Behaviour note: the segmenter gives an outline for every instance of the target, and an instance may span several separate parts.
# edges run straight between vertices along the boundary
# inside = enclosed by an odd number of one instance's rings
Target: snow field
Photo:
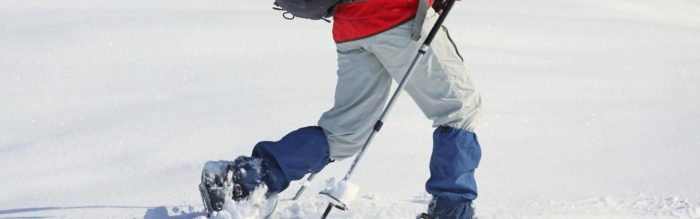
[[[163,0],[146,1],[72,0],[53,2],[34,0],[0,0],[0,213],[0,217],[98,218],[142,218],[159,209],[170,215],[193,216],[202,209],[197,187],[205,160],[229,160],[246,153],[260,140],[274,140],[299,127],[315,124],[320,114],[331,107],[335,80],[335,48],[330,37],[330,26],[323,22],[287,21],[270,8],[270,2]],[[484,123],[478,132],[484,155],[477,177],[481,193],[476,205],[479,218],[700,218],[700,176],[697,159],[700,152],[700,32],[700,3],[695,0],[496,0],[461,1],[446,23],[484,96]],[[348,212],[333,211],[331,218],[410,218],[424,210],[430,197],[423,192],[428,173],[432,127],[408,97],[404,95],[352,178],[360,189]],[[284,192],[274,218],[318,218],[328,202],[315,195],[325,187],[323,180],[343,175],[351,161],[334,162],[320,174],[300,202],[289,202],[299,183]]]

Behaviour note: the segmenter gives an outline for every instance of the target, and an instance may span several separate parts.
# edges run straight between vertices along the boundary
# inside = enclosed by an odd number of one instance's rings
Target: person
[[[372,131],[372,127],[381,114],[389,93],[392,80],[401,80],[430,29],[438,16],[434,9],[429,9],[422,27],[420,40],[412,39],[412,31],[419,0],[362,0],[338,5],[333,16],[333,36],[337,46],[338,76],[333,107],[322,115],[316,126],[305,127],[291,132],[278,141],[263,141],[254,146],[251,157],[242,156],[227,164],[227,169],[232,171],[234,187],[233,200],[242,200],[249,196],[253,190],[261,184],[266,184],[269,194],[276,194],[286,189],[292,180],[299,180],[309,173],[318,173],[330,162],[349,158],[356,154]],[[460,54],[444,26],[437,35],[424,59],[416,67],[415,73],[404,88],[428,119],[432,120],[435,130],[432,135],[434,141],[430,161],[430,177],[426,183],[426,190],[433,197],[428,207],[429,218],[470,218],[475,214],[471,202],[478,197],[474,174],[481,157],[481,149],[474,130],[478,122],[481,104],[480,94],[475,88],[471,73],[467,69]]]

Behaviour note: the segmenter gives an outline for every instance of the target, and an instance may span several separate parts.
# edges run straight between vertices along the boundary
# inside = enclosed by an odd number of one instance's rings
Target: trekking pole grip
[[[441,28],[444,21],[451,10],[456,1],[457,0],[447,0],[445,7],[440,14],[435,24],[432,28],[429,34],[424,42],[424,45],[428,45],[429,46],[432,42],[437,33],[440,29]]]

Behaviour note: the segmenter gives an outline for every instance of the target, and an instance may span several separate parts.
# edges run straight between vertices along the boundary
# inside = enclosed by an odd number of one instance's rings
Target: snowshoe
[[[233,162],[227,161],[210,161],[206,163],[202,172],[201,181],[199,188],[203,203],[209,214],[213,213],[213,212],[222,210],[224,202],[233,197],[233,174],[228,168],[233,165]]]
[[[199,187],[203,202],[210,216],[215,212],[222,211],[227,200],[232,200],[236,202],[243,202],[247,200],[255,190],[265,185],[263,178],[267,175],[267,171],[264,165],[262,159],[241,156],[233,161],[210,161],[206,163],[202,173],[202,181]],[[273,213],[277,203],[277,193],[273,192],[269,192],[265,188],[265,201],[253,204],[249,206],[260,210],[260,216],[267,217]]]
[[[474,216],[474,209],[471,201],[467,201],[455,202],[440,198],[433,197],[428,207],[428,213],[423,213],[417,216],[417,219],[476,219]]]

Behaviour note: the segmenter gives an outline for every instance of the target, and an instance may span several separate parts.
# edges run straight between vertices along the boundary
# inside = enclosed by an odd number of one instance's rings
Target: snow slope
[[[299,127],[315,124],[320,114],[331,107],[335,80],[335,48],[330,36],[330,25],[323,22],[287,21],[265,1],[121,0],[1,0],[0,5],[0,218],[142,218],[149,208],[161,206],[185,216],[202,209],[196,187],[205,160],[231,159],[247,153],[258,140],[274,140]],[[699,0],[472,0],[460,2],[446,23],[483,92],[485,105],[484,123],[478,132],[485,155],[478,173],[480,197],[476,203],[479,218],[700,218],[700,16]],[[350,205],[351,212],[333,212],[333,218],[410,218],[423,210],[429,198],[423,191],[423,183],[427,179],[432,127],[405,95],[352,178],[360,188],[359,198]],[[325,179],[344,175],[350,161],[333,163],[318,178],[301,202],[281,202],[275,218],[308,218],[320,215],[326,203],[314,195],[323,188]],[[281,196],[292,197],[296,185]]]

